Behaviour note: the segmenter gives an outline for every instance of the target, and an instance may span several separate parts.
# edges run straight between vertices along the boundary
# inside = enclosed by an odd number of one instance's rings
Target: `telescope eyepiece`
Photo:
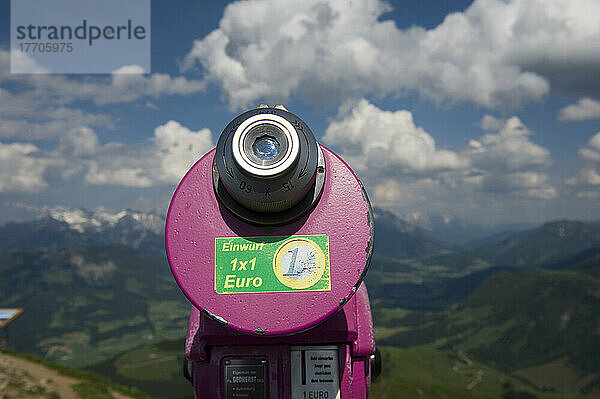
[[[223,131],[218,141],[214,161],[213,184],[218,197],[222,204],[239,217],[254,224],[280,224],[287,223],[307,212],[317,201],[323,187],[325,168],[322,152],[309,127],[297,116],[280,107],[274,108],[262,107],[244,113],[235,118]]]

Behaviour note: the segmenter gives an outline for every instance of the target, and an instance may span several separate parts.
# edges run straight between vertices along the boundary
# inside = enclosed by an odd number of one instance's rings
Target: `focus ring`
[[[277,115],[267,114],[259,114],[246,119],[236,130],[233,136],[232,143],[233,156],[236,163],[239,167],[249,174],[259,177],[272,177],[284,173],[293,166],[298,157],[300,148],[299,138],[298,134],[288,120]],[[252,139],[250,134],[254,128],[264,127],[269,125],[279,129],[283,132],[288,145],[286,147],[287,150],[281,160],[274,164],[260,165],[255,160],[250,158],[245,148],[246,141]]]
[[[284,212],[299,203],[314,185],[319,155],[318,145],[309,127],[297,116],[287,111],[273,108],[261,108],[246,112],[234,119],[224,130],[218,140],[214,162],[220,183],[237,203],[253,212],[272,213]],[[265,143],[268,150],[261,152],[259,146]],[[216,182],[214,190],[218,193]]]

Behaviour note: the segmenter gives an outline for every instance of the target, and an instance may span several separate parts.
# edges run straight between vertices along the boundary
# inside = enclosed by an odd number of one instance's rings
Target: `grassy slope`
[[[189,311],[189,305],[174,281],[164,257],[147,255],[127,247],[110,246],[106,247],[78,247],[63,249],[19,249],[0,252],[0,297],[3,306],[25,308],[24,314],[10,327],[12,347],[19,351],[33,353],[77,367],[93,364],[134,348],[180,337],[185,333]]]
[[[499,273],[486,280],[469,299],[459,306],[453,307],[442,315],[431,315],[421,314],[419,319],[412,323],[407,319],[398,322],[415,327],[389,335],[381,341],[387,345],[406,346],[436,341],[444,348],[460,347],[480,360],[505,370],[512,370],[531,367],[566,356],[573,365],[586,372],[600,372],[600,348],[597,344],[600,339],[600,281],[575,271],[553,271],[533,270],[521,272]]]
[[[137,389],[117,384],[105,378],[93,373],[72,368],[68,366],[39,358],[33,355],[17,353],[0,349],[0,353],[25,360],[27,364],[32,364],[26,368],[31,369],[35,365],[41,365],[63,376],[72,378],[74,381],[72,388],[81,399],[113,399],[114,397],[110,392],[115,392],[122,397],[141,399],[148,399],[148,396]],[[56,392],[47,392],[42,381],[29,381],[31,378],[25,369],[22,373],[16,370],[5,370],[0,367],[0,376],[4,375],[9,376],[6,389],[10,388],[11,397],[27,398],[29,397],[55,399],[61,398]]]
[[[378,344],[395,346],[392,350],[404,357],[420,345],[428,343],[433,347],[454,352],[462,352],[496,369],[528,381],[540,391],[564,392],[568,393],[578,392],[594,398],[600,397],[600,304],[599,256],[594,256],[567,270],[559,271],[535,270],[499,273],[486,280],[465,302],[442,313],[406,311],[396,309],[374,308],[374,315]],[[390,392],[402,389],[398,382],[391,382]],[[397,368],[410,366],[394,363],[392,373],[398,373]],[[577,397],[574,393],[566,397]]]
[[[481,247],[473,252],[479,256],[497,265],[525,268],[545,265],[570,258],[586,250],[600,247],[600,234],[589,226],[580,222],[564,220],[547,223],[537,228],[514,235],[498,243]]]
[[[121,384],[134,386],[156,398],[183,399],[193,399],[193,393],[191,385],[184,378],[182,372],[182,365],[184,354],[184,339],[166,341],[155,345],[134,349],[121,354],[112,359],[100,363],[90,367],[89,370],[99,373]]]
[[[463,399],[476,398],[500,398],[507,393],[507,383],[518,394],[525,398],[521,392],[526,392],[540,399],[584,399],[585,396],[574,394],[563,394],[542,392],[521,379],[501,373],[492,368],[473,361],[460,352],[440,351],[431,346],[418,346],[405,349],[390,347],[382,347],[383,369],[380,379],[373,384],[371,391],[370,399],[424,398],[459,398]]]

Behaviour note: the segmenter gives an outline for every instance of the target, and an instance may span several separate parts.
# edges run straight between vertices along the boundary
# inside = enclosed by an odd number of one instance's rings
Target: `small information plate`
[[[267,362],[263,359],[232,359],[224,361],[224,382],[225,399],[267,399]]]
[[[3,328],[7,326],[19,316],[23,313],[23,309],[17,308],[0,308],[0,328]]]
[[[329,263],[329,241],[327,235],[300,235],[284,237],[228,237],[215,239],[215,291],[219,294],[262,293],[304,291],[329,291],[331,287]]]
[[[339,363],[338,348],[335,346],[295,346],[290,349],[292,399],[340,399]]]

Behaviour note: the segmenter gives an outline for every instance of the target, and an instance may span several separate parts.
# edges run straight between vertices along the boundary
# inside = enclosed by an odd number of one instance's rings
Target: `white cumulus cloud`
[[[579,156],[585,161],[596,162],[600,162],[600,132],[598,132],[588,141],[587,145],[579,150]]]
[[[552,87],[561,92],[594,95],[600,94],[600,79],[595,72],[600,66],[600,27],[595,16],[600,15],[600,2],[593,0],[476,0],[465,11],[449,14],[439,26],[429,30],[418,27],[400,29],[383,15],[392,8],[380,0],[335,1],[251,0],[229,4],[226,8],[218,28],[193,44],[182,65],[185,71],[200,65],[207,81],[217,84],[232,108],[243,108],[260,100],[283,101],[295,95],[315,104],[326,102],[340,103],[348,97],[360,98],[372,94],[402,95],[408,91],[415,91],[430,99],[446,102],[467,101],[487,107],[511,109],[542,99]]]
[[[58,148],[59,152],[65,156],[82,157],[91,157],[97,152],[99,145],[99,141],[97,136],[91,128],[85,126],[72,129],[60,138],[59,146]]]
[[[119,103],[130,103],[143,98],[157,98],[168,95],[188,95],[204,90],[205,83],[198,80],[191,80],[181,76],[174,77],[164,74],[143,74],[139,66],[129,66],[121,68],[108,76],[74,76],[38,73],[26,74],[10,74],[10,52],[0,48],[0,138],[20,140],[42,140],[60,138],[66,133],[83,126],[94,128],[114,129],[117,118],[103,113],[94,113],[74,108],[72,104],[79,101],[91,101],[99,105]]]
[[[468,162],[451,151],[437,149],[433,137],[415,124],[411,113],[405,110],[393,111],[383,111],[363,98],[353,107],[340,113],[339,117],[329,125],[323,138],[325,143],[340,149],[342,154],[352,167],[366,174],[382,174],[387,175],[412,174],[434,174],[438,172],[468,168]]]
[[[522,122],[518,117],[511,117],[504,121],[490,116],[483,116],[481,126],[489,132],[477,139],[470,140],[468,149],[462,154],[470,160],[473,168],[470,174],[462,180],[466,183],[480,187],[484,190],[491,193],[508,193],[530,198],[549,199],[557,197],[558,193],[556,189],[549,181],[548,176],[540,172],[552,164],[550,151],[532,142],[529,137],[534,134]]]
[[[382,206],[397,206],[432,200],[433,192],[438,192],[436,201],[441,204],[443,195],[450,202],[465,197],[467,190],[475,197],[481,193],[492,195],[504,194],[533,199],[551,199],[558,196],[557,190],[543,171],[552,164],[551,154],[549,150],[531,141],[533,134],[516,116],[504,120],[485,115],[480,124],[485,132],[481,137],[470,140],[468,146],[459,152],[438,148],[430,134],[415,124],[411,112],[405,110],[385,111],[363,99],[351,106],[345,105],[341,107],[338,117],[330,123],[323,138],[324,143],[335,148],[349,164],[371,186],[375,204]]]
[[[88,184],[136,187],[149,187],[164,184],[177,184],[192,165],[213,147],[212,137],[209,129],[202,129],[198,131],[193,131],[176,121],[172,120],[154,129],[154,136],[149,143],[141,145],[127,145],[120,143],[108,143],[99,147],[93,145],[98,142],[90,135],[88,130],[83,129],[79,131],[87,134],[78,137],[76,144],[78,149],[94,154],[83,162],[86,171],[85,180]],[[67,145],[73,145],[70,141]]]
[[[589,98],[584,98],[579,100],[576,104],[572,104],[565,107],[560,110],[558,118],[562,121],[573,121],[577,122],[592,119],[596,119],[600,118],[600,102]]]
[[[474,166],[481,169],[508,172],[513,172],[526,171],[545,168],[551,164],[551,159],[550,152],[546,149],[530,141],[529,138],[533,133],[527,129],[518,117],[511,117],[503,123],[496,133],[492,133],[486,134],[477,140],[471,140],[469,149],[467,154]]]
[[[52,178],[71,183],[76,179],[80,179],[87,184],[144,188],[178,183],[192,165],[214,146],[209,128],[193,131],[176,121],[172,120],[155,128],[153,137],[145,143],[137,144],[127,144],[116,142],[101,144],[94,130],[85,126],[74,128],[63,134],[54,150],[42,150],[33,144],[25,143],[0,144],[0,193],[37,193],[45,190],[51,185],[45,176],[52,167]]]
[[[90,161],[88,171],[85,177],[85,182],[94,185],[122,186],[131,187],[150,187],[157,184],[158,181],[154,181],[148,175],[148,170],[142,166],[139,166],[135,159],[128,163],[128,158],[110,157],[106,158],[113,163],[108,165],[95,161]]]
[[[573,185],[594,186],[600,186],[600,174],[595,169],[591,168],[585,168],[580,170],[578,176],[572,179],[568,180],[568,183]]]
[[[101,113],[91,113],[61,105],[55,105],[41,93],[35,91],[13,92],[0,87],[0,138],[7,138],[21,140],[25,139],[32,140],[45,139],[59,137],[73,128],[80,126],[100,127],[110,129],[114,128],[114,118]]]
[[[487,192],[494,193],[510,193],[525,197],[543,199],[551,199],[557,197],[558,194],[556,188],[549,184],[547,175],[542,173],[534,172],[516,172],[507,174],[491,173],[484,177],[481,183],[483,187]]]
[[[577,196],[581,198],[585,197],[600,196],[600,131],[590,138],[590,139],[586,145],[579,150],[578,154],[584,165],[575,176],[567,180],[567,184],[574,187],[578,191]]]
[[[57,163],[57,162],[42,156],[38,147],[32,144],[26,143],[18,143],[4,144],[0,142],[0,193],[35,193],[44,191],[48,186],[45,176],[48,167]]]
[[[188,95],[205,90],[205,83],[197,80],[190,80],[182,76],[172,77],[166,74],[141,74],[140,68],[136,66],[128,66],[116,71],[107,77],[101,76],[73,76],[38,73],[34,74],[10,74],[10,51],[0,49],[0,84],[17,83],[18,91],[10,91],[13,95],[33,97],[42,96],[47,104],[61,105],[68,104],[78,100],[89,100],[99,104],[129,103],[144,97],[160,97],[166,95]]]
[[[11,73],[35,74],[36,73],[50,73],[49,69],[46,68],[38,64],[34,59],[30,57],[25,53],[17,50],[10,51],[10,69]]]
[[[210,150],[213,146],[212,138],[210,130],[205,128],[195,132],[175,121],[171,120],[155,129],[154,144],[159,155],[161,171],[160,177],[163,181],[169,183],[178,183],[191,166],[203,155]]]

